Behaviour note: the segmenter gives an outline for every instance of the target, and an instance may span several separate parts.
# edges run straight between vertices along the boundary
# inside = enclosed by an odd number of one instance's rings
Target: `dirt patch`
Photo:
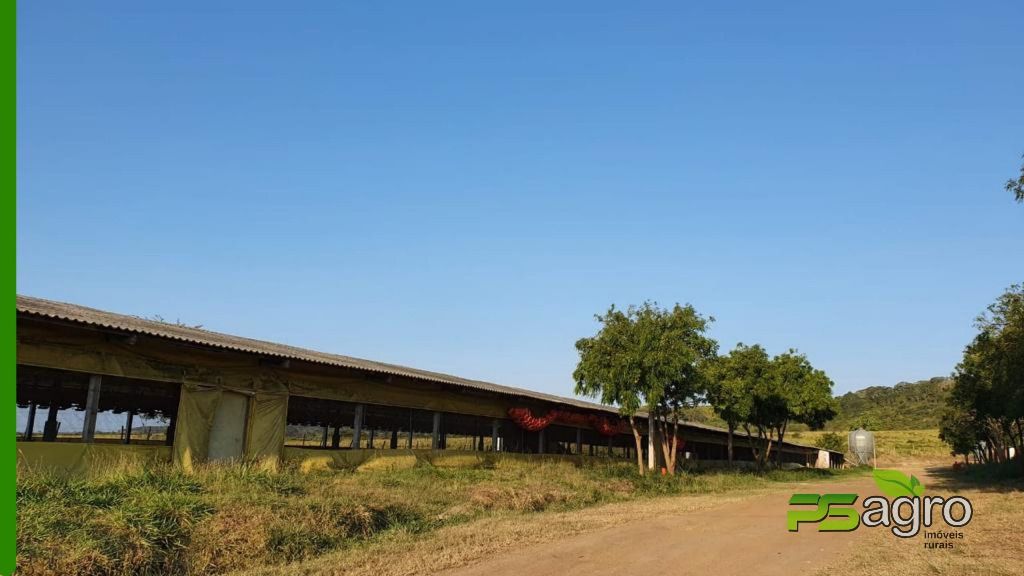
[[[927,487],[928,495],[959,495],[969,499],[974,507],[971,523],[957,531],[964,533],[964,539],[952,541],[953,548],[927,548],[923,532],[912,538],[896,538],[884,528],[868,530],[864,543],[815,572],[816,576],[883,574],[890,576],[915,576],[921,574],[957,576],[1008,576],[1021,574],[1024,563],[1024,540],[1020,533],[1021,523],[1024,519],[1024,482],[975,486],[957,482],[955,476],[948,472],[948,465],[940,469],[932,468]]]
[[[609,504],[583,510],[526,515],[517,512],[499,513],[474,522],[443,528],[428,535],[398,533],[381,542],[295,564],[260,568],[240,573],[249,576],[281,576],[301,574],[307,576],[403,576],[413,574],[439,574],[451,569],[450,574],[563,574],[619,573],[686,574],[685,567],[706,553],[695,536],[694,529],[716,534],[723,546],[728,543],[728,556],[734,556],[736,526],[750,523],[748,538],[761,538],[761,531],[786,534],[784,525],[787,502],[791,492],[817,490],[817,483],[784,483],[766,488],[734,491],[727,494],[691,495]],[[635,556],[654,549],[660,566],[633,567]],[[743,574],[750,574],[750,566],[760,566],[746,555],[735,563],[744,567]],[[831,491],[850,486],[847,482],[825,482],[819,487]],[[685,542],[686,554],[661,554],[679,542]],[[709,557],[705,566],[721,567],[721,558]],[[480,492],[479,498],[495,498],[494,492]],[[731,574],[716,568],[705,573]],[[648,525],[646,519],[658,518],[656,526]],[[623,553],[631,546],[638,547],[632,554]]]
[[[838,557],[864,535],[856,533],[819,533],[810,529],[791,534],[785,528],[785,517],[791,492],[785,491],[681,514],[639,516],[626,524],[585,534],[565,537],[508,553],[444,573],[453,576],[487,574],[491,576],[546,575],[570,576],[609,573],[660,575],[703,574],[750,574],[752,566],[760,576],[793,574],[795,566],[812,567]],[[865,496],[876,492],[871,478],[860,478],[851,482],[796,485],[800,492],[852,492]]]

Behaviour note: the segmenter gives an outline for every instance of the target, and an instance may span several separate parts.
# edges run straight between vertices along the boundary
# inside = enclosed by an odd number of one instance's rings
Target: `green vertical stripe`
[[[12,573],[15,565],[16,517],[15,503],[16,453],[15,435],[16,419],[16,310],[14,305],[3,309],[2,338],[2,354],[3,378],[0,387],[4,396],[0,401],[5,408],[0,413],[4,415],[0,425],[0,430],[6,430],[0,437],[6,438],[3,479],[3,489],[6,496],[0,500],[3,504],[0,525],[0,570],[5,574]],[[16,104],[17,81],[16,72],[16,2],[10,0],[3,11],[4,27],[9,35],[4,44],[8,53],[2,59],[7,72],[3,74],[11,80],[11,85],[4,95],[6,112],[3,131],[8,134],[8,149],[3,155],[3,181],[7,183],[0,188],[2,200],[0,232],[3,237],[3,257],[6,262],[2,267],[3,289],[13,301],[16,295],[16,282],[15,277],[16,255],[15,247],[16,237]]]

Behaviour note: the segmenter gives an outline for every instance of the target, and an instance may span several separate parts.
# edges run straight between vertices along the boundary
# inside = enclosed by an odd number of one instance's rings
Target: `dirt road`
[[[870,475],[849,481],[795,484],[793,490],[679,515],[652,519],[640,519],[618,527],[582,535],[568,535],[565,539],[511,551],[482,562],[447,572],[448,576],[486,575],[491,576],[566,576],[602,574],[685,575],[750,575],[767,576],[805,573],[838,557],[864,536],[864,529],[848,533],[819,533],[810,525],[795,533],[786,530],[786,513],[791,492],[826,493],[854,493],[859,495],[858,507],[865,497],[879,494]],[[913,471],[927,484],[921,470]]]

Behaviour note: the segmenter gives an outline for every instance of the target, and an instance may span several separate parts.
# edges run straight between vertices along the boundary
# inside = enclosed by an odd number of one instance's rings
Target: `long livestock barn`
[[[17,403],[19,408],[18,457],[22,465],[82,469],[119,458],[170,460],[186,469],[202,462],[232,459],[274,467],[283,459],[300,461],[301,466],[349,467],[397,456],[436,459],[494,457],[494,453],[635,458],[633,435],[614,407],[427,371],[298,348],[20,295],[17,299]],[[690,466],[726,460],[726,431],[688,422],[681,427],[682,459]],[[785,462],[821,467],[842,465],[843,454],[787,442],[781,448]],[[740,436],[734,452],[737,460],[750,461],[753,455]],[[108,424],[116,416],[119,428]],[[79,415],[69,425],[68,415]]]

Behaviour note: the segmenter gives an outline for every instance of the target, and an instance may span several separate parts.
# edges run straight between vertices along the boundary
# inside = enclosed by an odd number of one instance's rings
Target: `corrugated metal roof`
[[[468,379],[441,373],[312,350],[281,344],[225,334],[212,331],[109,312],[89,307],[28,296],[17,295],[17,311],[22,314],[77,323],[95,327],[115,330],[270,357],[295,360],[423,380],[565,405],[583,409],[619,414],[615,407],[477,380]],[[687,421],[684,426],[718,432],[726,432],[721,428]],[[787,442],[795,446],[808,446]],[[647,414],[637,413],[643,418]]]
[[[572,398],[563,397],[430,371],[306,349],[287,345],[230,335],[207,330],[114,313],[79,305],[26,296],[17,295],[17,309],[19,313],[73,322],[92,326],[254,354],[267,357],[295,360],[417,379],[568,405],[580,408],[616,412],[616,408]]]

